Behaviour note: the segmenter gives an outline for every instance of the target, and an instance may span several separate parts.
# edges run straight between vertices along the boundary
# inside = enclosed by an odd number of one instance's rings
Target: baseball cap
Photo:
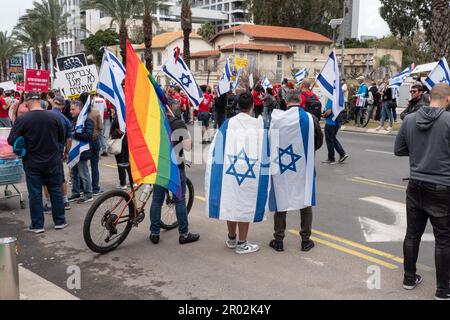
[[[363,80],[366,78],[362,76],[359,77],[355,79],[358,80]]]
[[[30,100],[40,100],[41,98],[41,94],[37,92],[29,92],[27,95],[27,99]]]
[[[54,103],[58,104],[59,105],[64,106],[65,102],[65,100],[63,96],[57,95],[59,96],[57,96],[53,99]]]

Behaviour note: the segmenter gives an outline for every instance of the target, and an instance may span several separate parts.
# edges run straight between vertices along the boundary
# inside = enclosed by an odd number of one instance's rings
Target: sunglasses
[[[419,91],[415,90],[413,90],[409,92],[412,94],[417,93],[419,93]]]

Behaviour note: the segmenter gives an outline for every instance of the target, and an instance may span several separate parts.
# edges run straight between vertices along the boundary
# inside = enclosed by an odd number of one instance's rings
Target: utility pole
[[[341,35],[342,47],[342,51],[341,55],[342,59],[341,66],[341,78],[345,78],[345,32],[344,28],[345,24],[343,23],[341,26],[341,30],[342,34]],[[343,5],[343,19],[345,19],[346,15],[346,6],[347,0],[344,0]]]

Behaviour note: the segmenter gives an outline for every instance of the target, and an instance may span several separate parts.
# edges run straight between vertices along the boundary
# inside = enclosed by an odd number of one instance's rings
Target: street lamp
[[[333,30],[333,45],[334,49],[336,46],[335,41],[336,43],[336,31],[337,27],[338,27],[343,24],[344,19],[332,19],[329,24],[329,25]]]

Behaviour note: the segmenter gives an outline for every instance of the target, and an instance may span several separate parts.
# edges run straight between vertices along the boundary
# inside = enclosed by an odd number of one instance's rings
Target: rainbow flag
[[[168,120],[165,112],[167,101],[162,90],[154,80],[135,52],[131,44],[127,40],[127,55],[125,88],[126,110],[126,122],[132,175],[135,182],[141,184],[159,185],[181,197],[181,186],[178,165],[171,140],[171,132]]]

